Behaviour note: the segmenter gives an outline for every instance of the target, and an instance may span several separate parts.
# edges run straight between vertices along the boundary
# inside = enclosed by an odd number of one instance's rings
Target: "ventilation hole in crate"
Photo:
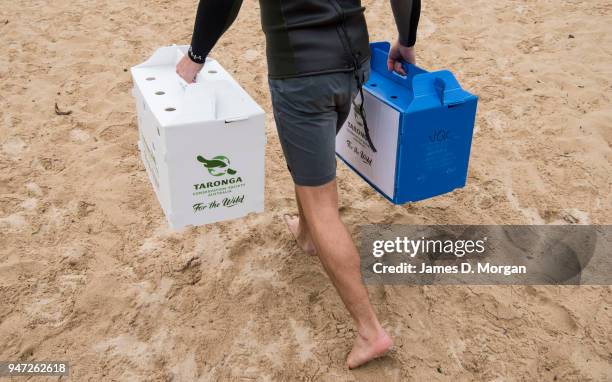
[[[155,150],[155,146],[154,142],[151,142],[153,150]]]
[[[157,95],[163,95],[166,93],[163,91],[158,91],[154,93]]]
[[[148,81],[152,81],[156,79],[155,77],[147,77],[146,80]]]
[[[172,107],[169,107],[165,109],[165,111],[170,112],[172,112],[176,110],[176,109]]]
[[[394,95],[390,96],[391,99],[397,99],[398,97]]]
[[[370,84],[371,87],[375,87],[378,85],[375,83]]]
[[[156,129],[159,137],[160,133],[159,127],[156,127]]]
[[[218,72],[215,70],[208,70],[208,73],[212,74],[216,74]]]

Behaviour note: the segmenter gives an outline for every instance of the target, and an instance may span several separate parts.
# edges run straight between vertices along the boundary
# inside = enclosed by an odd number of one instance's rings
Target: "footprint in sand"
[[[26,144],[21,138],[17,137],[10,137],[6,142],[2,144],[2,151],[10,157],[17,157],[25,150]]]
[[[243,58],[244,58],[246,62],[252,62],[256,60],[260,56],[259,52],[253,49],[247,49],[243,54]]]
[[[312,336],[311,330],[307,327],[298,324],[295,320],[291,319],[289,322],[293,330],[297,346],[296,348],[297,354],[301,362],[305,363],[314,357],[313,350],[315,349],[315,345]]]
[[[71,247],[64,250],[62,254],[62,258],[70,267],[75,268],[81,267],[85,266],[87,254],[87,249],[83,247],[79,246]]]
[[[27,223],[24,217],[20,213],[16,213],[5,217],[0,218],[0,232],[17,232],[21,230],[26,227]]]
[[[37,196],[42,196],[43,194],[43,192],[40,186],[37,184],[33,182],[30,182],[26,184],[26,189],[31,193]]]
[[[38,199],[34,198],[29,198],[25,200],[19,205],[24,209],[30,211],[35,210],[38,204]]]
[[[423,39],[427,38],[435,33],[435,32],[437,28],[435,23],[429,18],[424,16],[421,16],[421,20],[419,26],[419,37]]]
[[[85,142],[90,139],[90,135],[86,131],[79,129],[74,129],[70,131],[70,138],[74,141],[81,142]]]
[[[501,132],[507,129],[508,124],[504,115],[496,111],[488,111],[482,114],[485,120],[490,127],[497,132]]]

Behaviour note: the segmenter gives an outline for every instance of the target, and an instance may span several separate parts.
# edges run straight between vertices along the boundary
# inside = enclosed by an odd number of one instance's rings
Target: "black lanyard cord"
[[[365,137],[369,145],[373,152],[377,152],[372,140],[370,134],[366,118],[364,107],[365,99],[363,91],[363,84],[365,81],[365,77],[364,73],[360,79],[356,70],[355,77],[361,101],[358,107],[354,103],[354,107],[358,108],[358,112],[363,122]]]
[[[354,77],[356,81],[358,90],[361,98],[361,102],[359,108],[359,113],[363,121],[365,136],[368,143],[373,152],[377,152],[377,151],[372,141],[367,124],[364,108],[364,102],[365,100],[362,87],[365,80],[365,74],[362,73],[362,78],[359,78],[359,70],[361,66],[358,59],[355,56],[353,47],[345,27],[345,15],[343,10],[336,0],[330,0],[330,2],[339,14],[341,17],[340,29],[343,36],[340,36],[340,31],[338,33],[343,46],[347,52],[352,57]],[[343,42],[346,41],[346,44]]]

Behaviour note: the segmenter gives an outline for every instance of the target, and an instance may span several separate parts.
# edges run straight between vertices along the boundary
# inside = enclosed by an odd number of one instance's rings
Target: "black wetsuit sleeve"
[[[417,37],[417,31],[421,10],[421,0],[391,0],[391,5],[399,34],[399,41],[401,45],[411,47],[415,45]]]
[[[207,56],[224,32],[229,28],[236,18],[242,4],[242,0],[200,0],[196,16],[195,25],[190,48],[188,54],[193,61],[199,63],[204,63]]]

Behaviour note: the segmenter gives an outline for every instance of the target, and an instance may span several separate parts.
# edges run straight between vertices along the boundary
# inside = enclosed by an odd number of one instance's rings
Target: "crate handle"
[[[463,90],[452,73],[446,70],[434,72],[416,75],[413,80],[414,98],[433,97],[437,98],[442,106],[448,107],[464,103],[469,99],[471,95]]]
[[[371,70],[376,72],[385,78],[390,80],[402,86],[410,88],[412,85],[413,78],[417,75],[427,72],[421,68],[405,61],[401,61],[402,66],[406,74],[405,76],[395,71],[389,71],[387,65],[388,54],[391,46],[389,42],[376,42],[370,44],[371,54]]]

